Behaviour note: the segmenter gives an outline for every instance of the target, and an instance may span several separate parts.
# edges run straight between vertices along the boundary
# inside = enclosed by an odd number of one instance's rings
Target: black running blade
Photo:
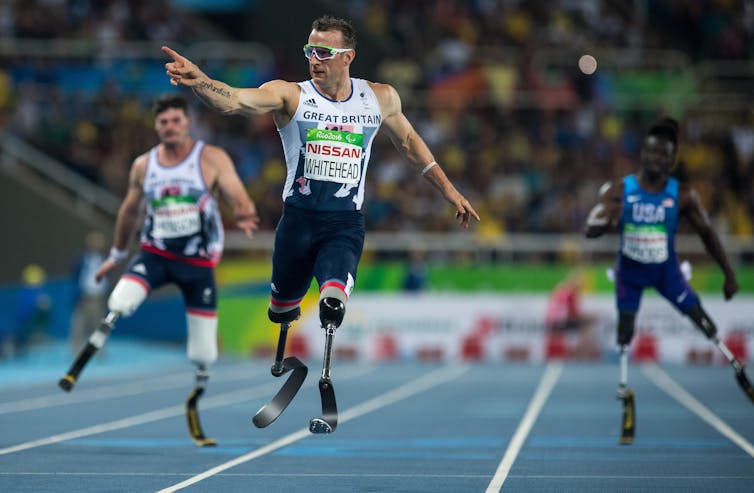
[[[258,428],[263,428],[269,425],[277,419],[287,407],[296,395],[303,383],[308,373],[308,369],[297,357],[288,357],[283,360],[283,365],[284,371],[277,376],[281,376],[287,372],[293,370],[285,383],[271,401],[262,407],[255,415],[252,420],[253,424]]]
[[[58,381],[58,386],[64,391],[69,392],[72,390],[81,372],[91,358],[98,350],[98,348],[89,342],[81,349],[81,350],[65,376]]]
[[[190,395],[186,402],[186,415],[189,432],[194,442],[197,446],[214,446],[217,444],[216,440],[205,436],[202,429],[199,418],[197,404],[199,397],[203,394],[204,390],[203,388],[195,388]]]
[[[319,386],[322,408],[322,417],[311,419],[309,429],[311,433],[317,434],[332,433],[336,428],[338,423],[337,406],[334,390],[331,379],[321,378],[319,382]]]
[[[736,370],[736,378],[740,386],[747,395],[754,404],[754,388],[751,384],[746,375],[743,368],[741,368]]]
[[[623,402],[622,433],[619,442],[621,444],[631,444],[634,442],[635,426],[635,405],[633,392],[629,389],[626,389],[624,396],[622,398]]]

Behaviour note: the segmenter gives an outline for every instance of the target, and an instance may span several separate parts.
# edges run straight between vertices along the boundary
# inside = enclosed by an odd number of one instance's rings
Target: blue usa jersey
[[[678,224],[678,181],[672,177],[668,179],[665,189],[658,193],[650,193],[642,190],[635,175],[630,175],[623,178],[624,189],[623,194],[623,211],[620,224],[621,237],[620,248],[621,255],[638,262],[646,264],[658,264],[676,258],[674,240]]]
[[[678,199],[679,185],[676,179],[669,178],[665,188],[657,193],[648,193],[641,188],[635,176],[631,175],[624,178],[623,211],[620,223],[621,236],[620,249],[616,274],[616,302],[618,311],[634,313],[639,309],[643,289],[653,287],[679,310],[685,313],[699,303],[698,296],[683,277],[676,254],[674,240],[679,218]]]

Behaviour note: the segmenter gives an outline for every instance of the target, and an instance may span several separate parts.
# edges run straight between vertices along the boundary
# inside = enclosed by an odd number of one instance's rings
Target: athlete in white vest
[[[113,245],[109,256],[96,272],[96,279],[102,279],[127,257],[127,248],[144,205],[146,212],[140,238],[140,250],[132,259],[108,299],[108,313],[99,329],[94,332],[69,371],[59,383],[64,390],[70,390],[90,356],[103,346],[119,316],[129,316],[138,308],[152,291],[166,284],[174,284],[180,289],[185,303],[188,334],[186,355],[197,366],[196,386],[188,401],[187,413],[190,431],[197,445],[213,445],[214,440],[203,437],[196,412],[196,401],[204,390],[208,376],[207,369],[217,358],[217,299],[214,269],[222,254],[224,233],[215,195],[220,194],[229,202],[237,224],[250,238],[259,225],[256,210],[235,170],[233,163],[227,153],[220,148],[193,139],[189,134],[190,120],[186,99],[172,95],[159,98],[154,105],[155,127],[160,143],[135,159],[131,167],[128,190],[119,210],[115,226]]]
[[[363,202],[365,178],[373,139],[381,126],[385,127],[391,140],[401,155],[435,186],[455,209],[456,216],[465,229],[472,217],[478,221],[479,217],[470,203],[450,182],[425,143],[402,112],[400,97],[392,86],[350,77],[350,65],[355,60],[356,34],[349,21],[324,15],[313,22],[304,53],[309,63],[310,80],[298,83],[281,80],[270,81],[257,88],[236,88],[210,78],[193,63],[167,46],[161,49],[173,60],[165,64],[171,84],[190,87],[199,98],[211,107],[225,114],[259,115],[271,113],[281,137],[287,166],[287,176],[283,191],[284,211],[276,232],[269,313],[271,321],[286,324],[297,318],[300,312],[299,305],[314,278],[320,286],[320,319],[324,326],[337,327],[342,322],[346,302],[352,290],[364,241],[364,223],[360,210]]]
[[[202,140],[194,142],[187,156],[181,161],[172,165],[165,165],[159,162],[159,146],[155,146],[149,151],[142,186],[146,208],[145,220],[140,237],[141,249],[171,260],[213,268],[219,261],[223,250],[224,233],[217,202],[205,183],[201,167],[201,157],[206,146]]]
[[[271,113],[281,136],[287,165],[287,177],[283,192],[284,204],[308,211],[307,217],[317,217],[320,211],[359,211],[362,205],[364,181],[371,145],[376,132],[381,125],[387,129],[389,137],[403,157],[431,182],[454,207],[462,226],[467,228],[471,217],[479,221],[479,216],[469,202],[450,182],[429,149],[402,112],[400,97],[392,86],[351,78],[349,68],[355,57],[355,32],[350,22],[328,16],[314,20],[304,52],[309,64],[311,80],[300,83],[278,80],[269,81],[258,88],[236,88],[210,78],[192,62],[167,46],[161,48],[172,60],[165,65],[172,84],[190,87],[203,102],[223,113],[251,116]],[[273,273],[273,288],[271,310],[278,313],[298,308],[296,297],[304,292],[279,294],[284,288]],[[340,293],[327,293],[344,301],[349,293],[348,279],[340,279],[345,285]]]

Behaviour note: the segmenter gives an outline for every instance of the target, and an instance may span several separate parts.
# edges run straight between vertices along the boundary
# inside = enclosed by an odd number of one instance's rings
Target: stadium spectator
[[[653,103],[673,105],[668,111],[687,123],[689,151],[695,156],[729,154],[728,147],[735,148],[733,161],[716,158],[724,167],[689,170],[690,182],[698,187],[714,222],[733,234],[747,235],[754,224],[754,182],[748,140],[752,121],[717,104],[700,113],[698,91],[726,90],[732,79],[716,80],[707,65],[694,63],[712,58],[741,60],[754,55],[754,9],[745,2],[700,2],[692,8],[653,0],[640,9],[630,3],[554,1],[545,8],[538,2],[410,2],[387,0],[368,4],[353,0],[344,5],[381,49],[364,67],[367,75],[394,75],[406,112],[447,166],[448,178],[479,197],[478,210],[495,212],[496,230],[503,232],[576,232],[590,204],[590,192],[611,176],[619,175],[637,154],[643,127],[656,116]],[[13,81],[4,126],[120,195],[126,188],[126,174],[120,165],[123,155],[134,155],[151,137],[139,123],[149,119],[149,103],[159,86],[135,87],[129,73],[149,81],[158,60],[127,60],[116,66],[95,57],[88,61],[6,58],[3,69]],[[106,47],[117,41],[161,39],[200,39],[200,15],[172,7],[170,1],[55,2],[34,0],[5,3],[0,15],[0,36],[81,39]],[[280,150],[269,143],[276,129],[257,123],[209,116],[202,124],[233,157],[240,175],[262,202],[268,189],[279,185]],[[371,173],[367,188],[380,198],[364,207],[367,227],[390,230],[431,229],[445,232],[453,228],[452,222],[426,208],[431,201],[422,193],[406,193],[415,189],[411,179],[402,180],[389,173]],[[594,48],[620,50],[617,59],[600,59],[597,71],[589,76],[576,71],[576,53]],[[260,208],[262,229],[273,229],[279,212],[273,194]],[[394,149],[379,137],[372,146],[374,163],[395,161]],[[295,64],[283,54],[258,83],[277,78]],[[736,106],[751,107],[750,78],[743,72],[738,92],[745,102]],[[405,215],[385,215],[384,202],[399,202]],[[232,62],[218,60],[218,71],[240,71]],[[242,14],[253,20],[263,6],[257,4]],[[451,87],[469,88],[461,95]],[[277,41],[252,39],[273,46]],[[510,191],[514,200],[500,200]]]

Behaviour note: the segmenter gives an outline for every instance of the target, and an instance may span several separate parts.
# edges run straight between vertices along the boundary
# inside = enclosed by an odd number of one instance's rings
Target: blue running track
[[[634,445],[618,445],[622,407],[614,395],[618,371],[616,363],[550,363],[545,366],[499,363],[455,364],[404,362],[375,365],[334,361],[332,375],[340,411],[340,425],[332,435],[311,435],[306,428],[310,418],[320,415],[317,381],[322,361],[307,360],[310,372],[302,390],[282,416],[266,429],[254,429],[250,418],[283,384],[269,373],[271,361],[223,359],[212,368],[209,389],[199,404],[204,432],[218,440],[217,448],[196,448],[187,433],[183,404],[193,385],[193,370],[181,350],[112,339],[105,358],[93,360],[70,395],[55,386],[73,358],[62,345],[43,348],[22,359],[0,364],[0,492],[205,492],[359,493],[364,492],[612,492],[754,492],[754,407],[737,386],[731,369],[723,366],[689,367],[630,366],[629,382],[636,395],[637,431]]]

